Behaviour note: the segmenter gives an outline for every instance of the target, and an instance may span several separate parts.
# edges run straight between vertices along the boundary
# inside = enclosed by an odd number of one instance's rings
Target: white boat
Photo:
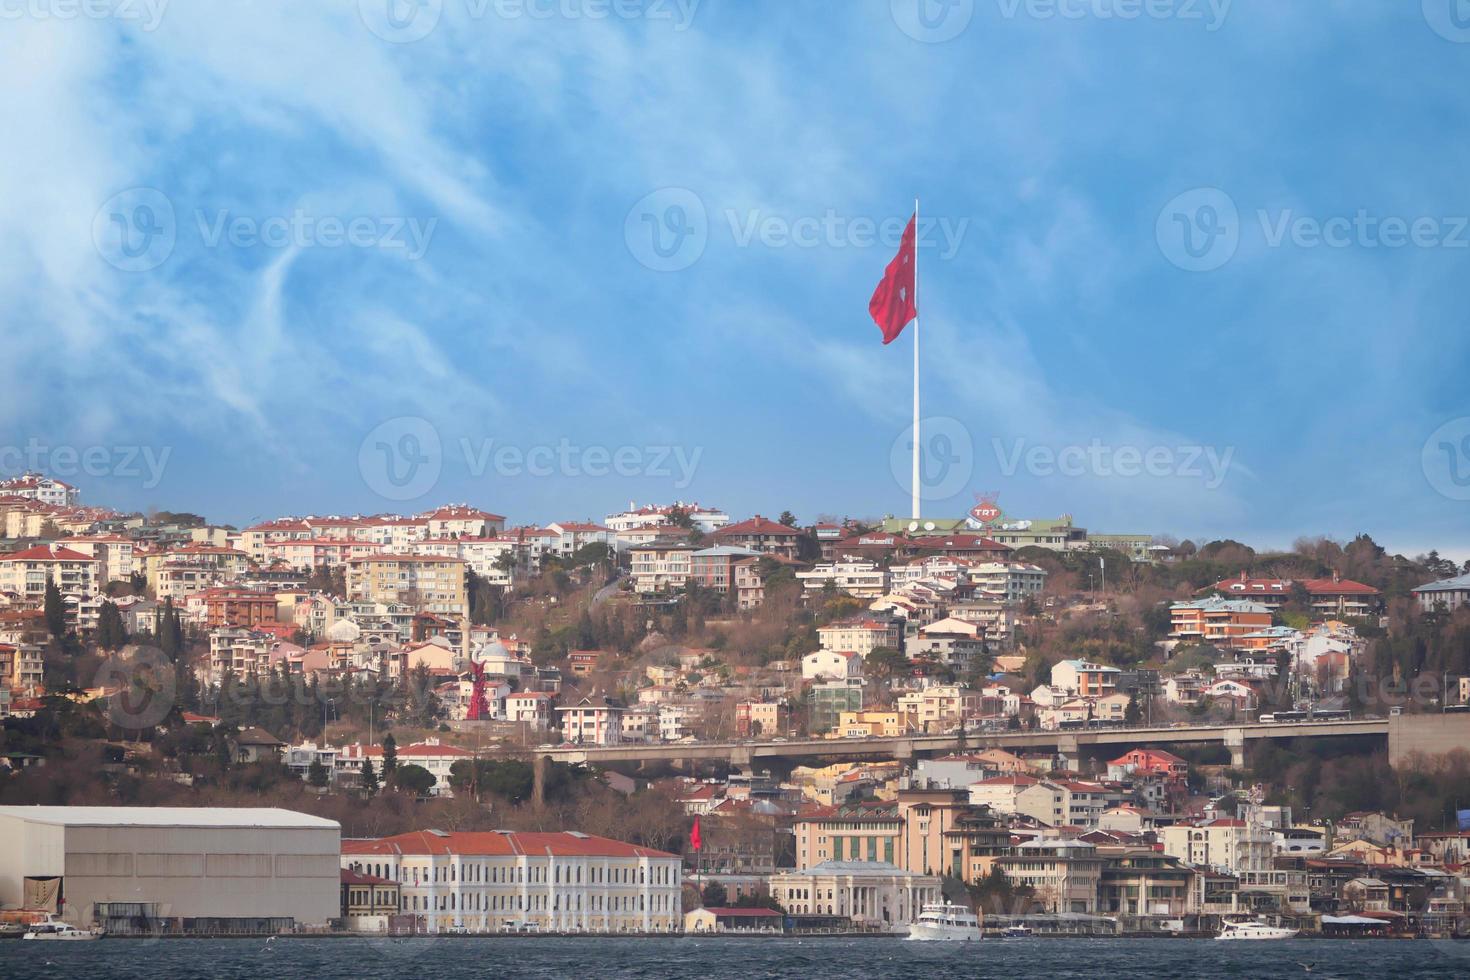
[[[922,941],[976,941],[982,938],[979,920],[975,912],[964,906],[947,904],[924,905],[918,920],[910,925],[908,939]]]
[[[100,939],[103,933],[100,929],[80,929],[67,923],[52,920],[34,924],[30,928],[21,938],[25,940],[70,941],[83,941]]]
[[[1281,940],[1295,938],[1300,930],[1271,926],[1261,921],[1232,922],[1226,921],[1223,926],[1221,933],[1214,938],[1218,940]]]
[[[1002,937],[1009,938],[1030,938],[1033,934],[1031,928],[1023,925],[1012,925],[1003,930]]]

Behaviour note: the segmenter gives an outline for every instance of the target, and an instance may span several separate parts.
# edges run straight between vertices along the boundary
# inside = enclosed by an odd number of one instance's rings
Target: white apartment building
[[[857,598],[875,599],[882,596],[889,590],[889,576],[887,570],[868,560],[847,558],[836,562],[820,564],[808,571],[797,572],[795,577],[803,583],[804,590],[809,594],[821,591],[829,586]]]
[[[819,650],[806,655],[802,660],[802,676],[806,680],[859,678],[863,676],[863,661],[860,655],[851,651]]]
[[[1004,596],[1005,602],[1020,602],[1031,596],[1039,595],[1044,591],[1047,574],[1045,570],[1037,566],[1021,562],[979,562],[971,565],[968,570],[969,579],[978,588],[990,594]]]
[[[74,487],[61,481],[33,472],[28,472],[16,477],[0,481],[0,495],[16,496],[34,500],[51,506],[70,507],[77,506],[79,499],[79,491]]]
[[[342,867],[399,882],[401,913],[420,916],[427,932],[496,932],[665,933],[678,931],[681,924],[682,857],[673,854],[582,833],[453,832],[426,830],[377,839],[349,839],[342,841]]]
[[[48,580],[55,582],[62,595],[82,598],[95,596],[99,590],[98,578],[102,563],[97,559],[59,544],[37,546],[0,557],[0,591],[13,591],[26,600],[39,600],[43,598]]]
[[[436,738],[431,737],[422,742],[404,746],[395,746],[397,765],[419,765],[437,778],[430,794],[437,796],[452,796],[451,778],[453,765],[460,761],[473,762],[474,752],[442,743]],[[366,745],[356,743],[342,746],[336,756],[337,774],[348,783],[360,777],[363,760],[370,760],[377,775],[382,778],[383,749],[381,745]]]
[[[614,699],[598,695],[584,697],[575,703],[557,707],[563,738],[567,741],[579,744],[612,745],[622,742],[622,715],[625,707]]]
[[[623,532],[638,528],[667,526],[670,512],[677,508],[687,512],[693,527],[707,535],[731,523],[729,515],[715,508],[704,507],[696,503],[679,502],[669,505],[647,505],[640,507],[631,501],[627,510],[621,513],[608,515],[605,522],[607,528],[614,532]]]
[[[100,584],[115,581],[128,581],[134,569],[134,541],[118,535],[101,535],[88,537],[72,537],[65,540],[65,547],[100,561]]]
[[[691,567],[691,556],[697,550],[695,546],[685,543],[655,543],[635,546],[629,551],[634,590],[644,595],[682,590],[688,581]]]
[[[875,649],[882,647],[900,649],[902,644],[902,625],[894,622],[865,619],[865,620],[834,623],[818,628],[818,635],[821,648],[827,651],[852,651],[864,657]]]

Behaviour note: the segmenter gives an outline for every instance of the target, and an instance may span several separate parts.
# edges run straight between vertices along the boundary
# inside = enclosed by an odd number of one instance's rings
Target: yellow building
[[[467,563],[463,559],[428,555],[382,554],[353,558],[346,562],[346,576],[349,599],[388,603],[404,603],[419,611],[461,615],[467,614]]]

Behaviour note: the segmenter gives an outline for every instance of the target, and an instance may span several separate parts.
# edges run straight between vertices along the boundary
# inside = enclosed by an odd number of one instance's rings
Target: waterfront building
[[[632,844],[576,832],[455,832],[425,830],[376,839],[350,839],[342,841],[341,866],[399,883],[401,912],[422,917],[423,929],[431,934],[455,931],[646,933],[678,931],[682,923],[680,856]]]
[[[924,905],[941,901],[941,879],[934,875],[914,874],[883,861],[846,861],[832,860],[809,868],[773,875],[770,880],[770,894],[790,915],[837,916],[850,919],[856,926],[884,929],[900,928],[916,920]]]

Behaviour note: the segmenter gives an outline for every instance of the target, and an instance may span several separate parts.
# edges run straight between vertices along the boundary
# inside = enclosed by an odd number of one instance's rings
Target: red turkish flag
[[[702,840],[699,817],[696,815],[690,835],[690,842],[692,847],[696,852],[702,849]]]
[[[916,297],[916,220],[912,217],[903,234],[898,252],[886,268],[884,276],[876,288],[869,305],[870,314],[882,331],[884,345],[888,344],[898,337],[906,325],[917,316]]]

